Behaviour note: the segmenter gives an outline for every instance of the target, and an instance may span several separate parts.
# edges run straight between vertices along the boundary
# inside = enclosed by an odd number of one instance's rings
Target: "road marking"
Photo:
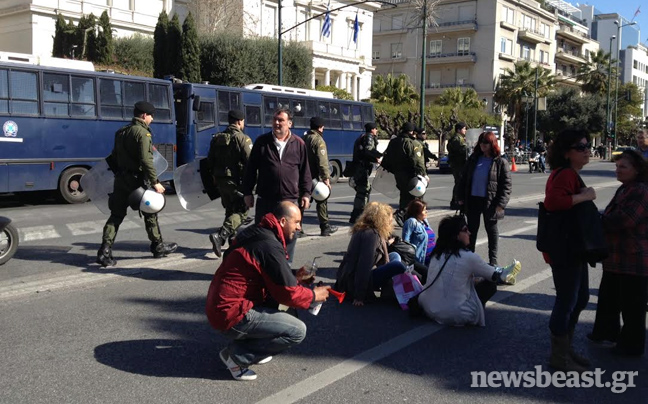
[[[499,234],[500,238],[502,236],[512,236],[525,233],[529,230],[531,230],[537,228],[537,222],[536,224],[516,229],[507,232],[501,233]],[[488,240],[486,236],[485,238],[481,238],[477,240],[476,241],[476,245],[486,244]]]
[[[446,328],[436,323],[431,323],[413,329],[397,336],[377,346],[305,379],[263,399],[256,404],[288,404],[297,402],[326,387],[358,371],[403,349]],[[521,281],[516,284],[498,292],[486,305],[491,306],[551,277],[551,269],[547,268],[539,273]]]

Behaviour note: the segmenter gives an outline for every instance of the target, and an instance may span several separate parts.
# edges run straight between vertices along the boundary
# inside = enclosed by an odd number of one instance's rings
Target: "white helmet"
[[[166,201],[164,195],[153,190],[142,188],[144,187],[139,187],[132,192],[129,196],[129,205],[134,210],[138,210],[144,213],[154,214],[160,212],[165,207]]]
[[[312,195],[313,199],[319,202],[325,201],[329,198],[330,194],[330,188],[323,182],[313,179],[313,184]]]
[[[418,175],[410,180],[408,184],[409,193],[416,197],[420,197],[425,194],[428,183],[424,176]]]

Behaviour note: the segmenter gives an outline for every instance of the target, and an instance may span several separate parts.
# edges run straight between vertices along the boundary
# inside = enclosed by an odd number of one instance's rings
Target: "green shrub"
[[[153,76],[153,49],[154,43],[153,39],[140,34],[136,34],[126,38],[119,38],[114,40],[115,57],[116,63],[124,69],[129,70],[135,70],[145,72],[147,76]]]

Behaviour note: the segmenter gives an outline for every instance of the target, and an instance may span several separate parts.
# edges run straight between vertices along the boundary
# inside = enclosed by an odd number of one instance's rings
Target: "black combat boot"
[[[166,256],[171,253],[175,252],[178,246],[176,243],[166,243],[162,241],[151,244],[151,251],[153,254],[154,258],[161,258]]]
[[[221,227],[218,233],[213,233],[209,235],[210,242],[212,243],[212,248],[216,256],[220,258],[222,255],[222,248],[228,240],[232,235]]]
[[[103,243],[97,253],[97,257],[96,262],[103,267],[113,266],[116,265],[116,261],[113,259],[111,247],[107,243]]]
[[[336,226],[332,226],[327,224],[327,225],[321,228],[321,236],[329,236],[336,232],[338,229],[338,227]]]

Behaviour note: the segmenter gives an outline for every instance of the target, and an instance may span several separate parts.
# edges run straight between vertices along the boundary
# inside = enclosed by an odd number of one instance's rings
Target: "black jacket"
[[[505,208],[509,202],[512,186],[510,173],[507,161],[500,156],[493,158],[489,172],[489,176],[487,188],[487,197],[486,211],[489,217],[494,217],[496,207],[500,207]],[[482,153],[476,152],[469,157],[463,172],[458,188],[458,200],[464,201],[464,208],[466,211],[470,210],[469,202],[472,186],[473,176],[477,162]]]

